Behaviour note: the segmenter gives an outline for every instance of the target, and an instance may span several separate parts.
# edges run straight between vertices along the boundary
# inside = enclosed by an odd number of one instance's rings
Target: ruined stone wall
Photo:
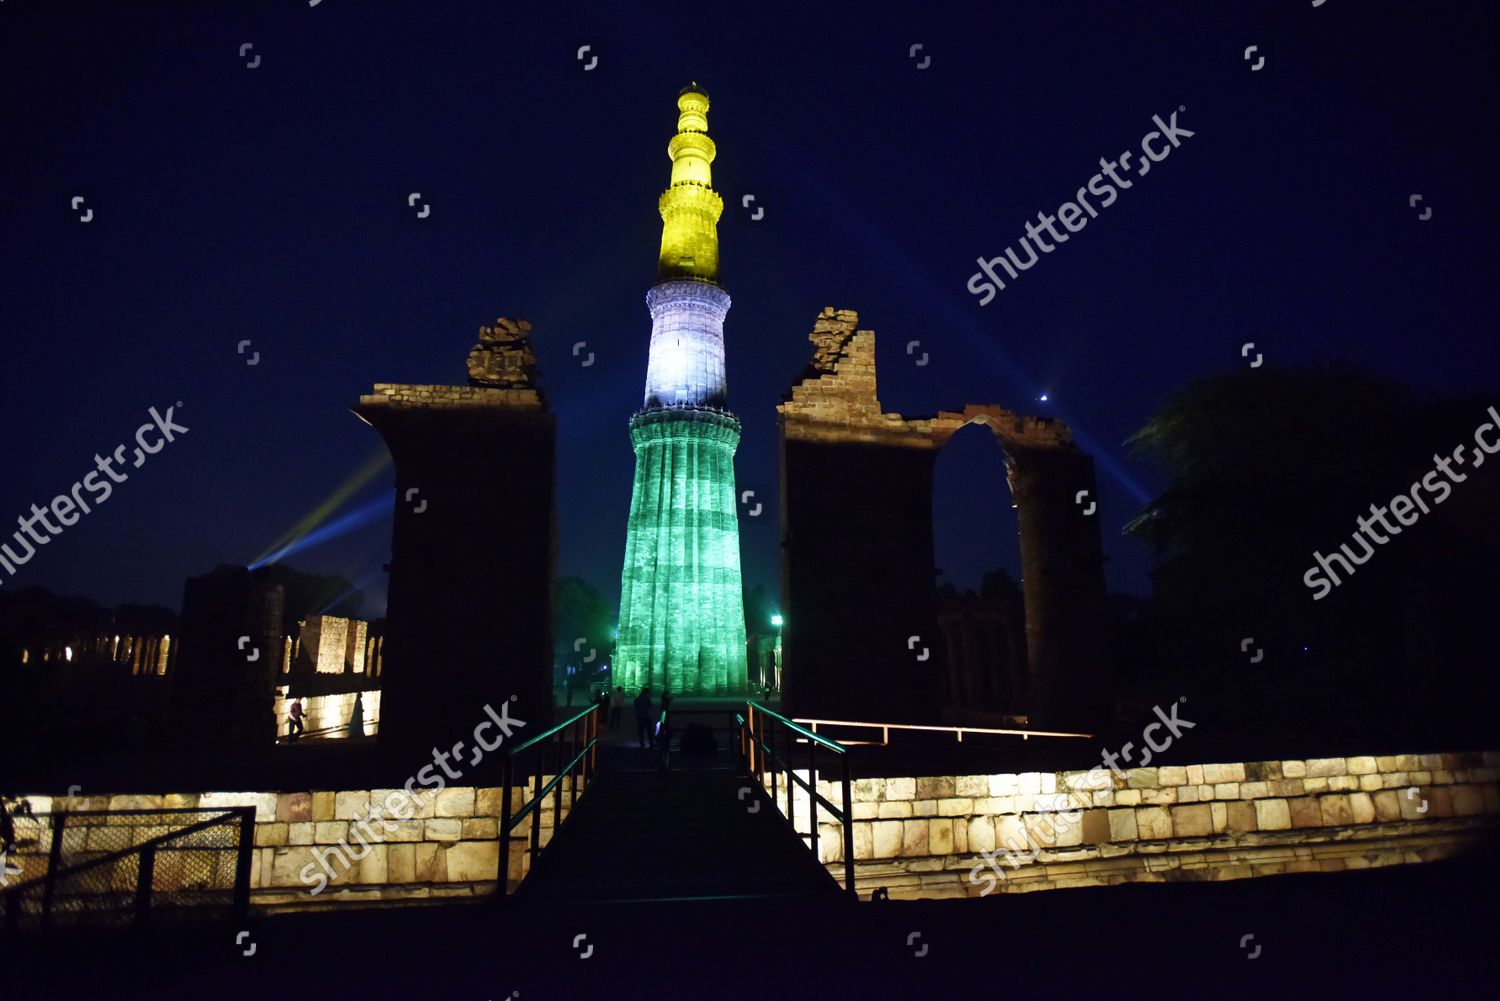
[[[544,405],[538,393],[531,389],[505,389],[486,386],[411,385],[407,384],[375,384],[369,397],[361,397],[362,405],[367,399],[395,407],[432,407],[463,410],[473,407],[486,408],[497,406],[528,410],[542,410]]]
[[[360,620],[328,615],[310,615],[299,624],[299,651],[305,651],[316,672],[324,674],[363,673],[365,657],[365,643],[368,623]]]
[[[175,661],[177,652],[171,636],[120,634],[90,637],[72,643],[60,641],[34,648],[22,647],[19,652],[21,664],[29,664],[34,659],[40,662],[82,663],[87,660],[105,657],[117,664],[128,665],[133,676],[164,676]]]
[[[1080,491],[1097,500],[1091,459],[1075,448],[1066,425],[1052,419],[1029,417],[992,405],[972,405],[920,419],[882,412],[877,392],[874,331],[858,329],[857,313],[828,307],[818,316],[812,334],[813,360],[778,409],[781,433],[782,602],[787,611],[784,635],[787,704],[796,714],[882,719],[894,722],[934,722],[941,710],[947,655],[936,617],[932,501],[935,455],[967,423],[982,423],[995,434],[1006,454],[1012,496],[994,497],[998,517],[1015,502],[1019,527],[1027,639],[1028,716],[1038,725],[1084,729],[1108,716],[1109,699],[1102,546],[1096,508],[1077,503]]]
[[[1095,792],[1083,787],[1085,771],[856,780],[852,786],[856,877],[862,896],[883,885],[894,899],[978,896],[984,891],[1009,892],[1128,882],[1207,881],[1299,872],[1335,871],[1434,860],[1477,845],[1500,832],[1500,752],[1307,759],[1132,769]],[[842,881],[842,830],[820,809],[819,858]],[[808,830],[807,795],[796,786],[793,807],[800,831]],[[1010,846],[1038,853],[1013,869],[1003,852]],[[839,785],[819,779],[818,790],[833,803],[841,801]],[[979,853],[997,850],[998,877]],[[777,807],[785,812],[784,788]]]
[[[385,695],[380,745],[395,761],[425,754],[435,735],[471,727],[487,704],[498,705],[515,695],[518,717],[544,726],[551,717],[552,599],[556,557],[555,472],[555,421],[536,382],[527,323],[503,318],[484,328],[468,359],[469,386],[376,385],[373,393],[361,397],[355,412],[381,432],[396,466],[396,498],[381,687]]]
[[[363,674],[366,670],[367,639],[368,623],[362,620],[349,620],[347,631],[347,641],[344,653],[344,670],[348,673]]]

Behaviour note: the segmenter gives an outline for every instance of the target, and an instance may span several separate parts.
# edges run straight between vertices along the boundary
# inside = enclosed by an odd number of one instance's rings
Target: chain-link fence
[[[129,925],[133,923],[226,918],[247,908],[254,814],[251,807],[215,810],[160,810],[56,813],[17,818],[15,846],[10,856],[11,886],[0,897],[0,926],[12,931],[54,927]]]

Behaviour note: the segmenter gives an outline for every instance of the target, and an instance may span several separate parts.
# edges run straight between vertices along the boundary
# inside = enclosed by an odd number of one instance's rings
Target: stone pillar
[[[879,721],[932,723],[940,716],[947,647],[934,608],[932,520],[933,449],[902,444],[796,440],[784,437],[782,448],[783,605],[787,609],[783,637],[786,703],[797,713]]]
[[[944,653],[947,659],[947,684],[944,700],[945,710],[956,709],[962,705],[963,693],[961,682],[958,675],[958,665],[961,659],[958,646],[958,635],[963,626],[961,613],[955,617],[950,614],[946,619],[940,619],[939,624],[942,633]]]
[[[278,667],[284,598],[282,586],[265,584],[262,576],[241,567],[220,566],[210,573],[186,581],[181,620],[181,653],[168,679],[172,709],[170,733],[175,742],[198,753],[238,758],[251,757],[274,746],[275,727],[273,687]],[[146,645],[137,638],[136,651],[141,654]]]
[[[470,386],[377,385],[354,410],[380,432],[390,450],[397,474],[387,615],[379,660],[382,692],[379,742],[384,753],[415,768],[431,757],[432,747],[448,748],[461,739],[471,748],[473,730],[513,695],[508,714],[527,723],[518,740],[544,729],[551,721],[552,606],[556,560],[555,481],[555,420],[535,384],[528,323],[499,319],[495,328],[484,327],[469,360]],[[499,765],[498,754],[491,754],[484,764]]]
[[[970,616],[966,616],[963,635],[964,643],[963,665],[964,693],[964,709],[976,708],[983,696],[979,681],[985,668],[979,632],[980,624],[977,611]]]
[[[1108,721],[1112,702],[1107,634],[1106,604],[1098,495],[1091,457],[1074,449],[1018,449],[1009,479],[1017,508],[1029,669],[1031,720],[1032,726],[1094,728]],[[1092,514],[1085,514],[1091,504],[1096,505]]]
[[[928,427],[882,412],[877,395],[874,331],[858,329],[858,314],[829,307],[822,310],[809,337],[815,349],[810,366],[778,408],[781,436],[782,601],[786,617],[783,633],[785,703],[794,713],[871,721],[931,723],[940,717],[947,673],[947,641],[937,623],[932,525],[932,479],[936,453]]]

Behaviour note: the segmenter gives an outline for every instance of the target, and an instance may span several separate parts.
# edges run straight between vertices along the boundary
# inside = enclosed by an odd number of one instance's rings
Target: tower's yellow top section
[[[716,281],[718,271],[717,222],[722,213],[722,198],[711,188],[711,164],[716,154],[715,144],[707,134],[708,95],[694,83],[680,93],[677,103],[679,109],[678,130],[668,144],[668,153],[672,163],[671,184],[658,200],[663,229],[658,272],[659,279],[694,278]]]

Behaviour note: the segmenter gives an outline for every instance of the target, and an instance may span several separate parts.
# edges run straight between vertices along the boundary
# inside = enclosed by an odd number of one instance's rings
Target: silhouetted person
[[[671,719],[667,704],[670,700],[669,693],[663,692],[663,707],[656,729],[656,745],[660,755],[660,768],[664,770],[669,767],[672,735]]]
[[[353,705],[348,731],[350,737],[360,737],[364,734],[362,693],[357,692]]]
[[[649,747],[652,734],[653,718],[653,705],[651,697],[651,690],[649,686],[643,688],[634,702],[634,707],[638,730],[638,741],[641,748]]]
[[[609,708],[609,692],[607,687],[600,690],[592,701],[597,708],[598,716],[601,725],[607,729]]]
[[[617,686],[610,698],[609,727],[612,730],[620,725],[625,697],[623,686]]]
[[[294,739],[303,733],[305,729],[303,711],[300,699],[292,701],[289,711],[289,739]]]

